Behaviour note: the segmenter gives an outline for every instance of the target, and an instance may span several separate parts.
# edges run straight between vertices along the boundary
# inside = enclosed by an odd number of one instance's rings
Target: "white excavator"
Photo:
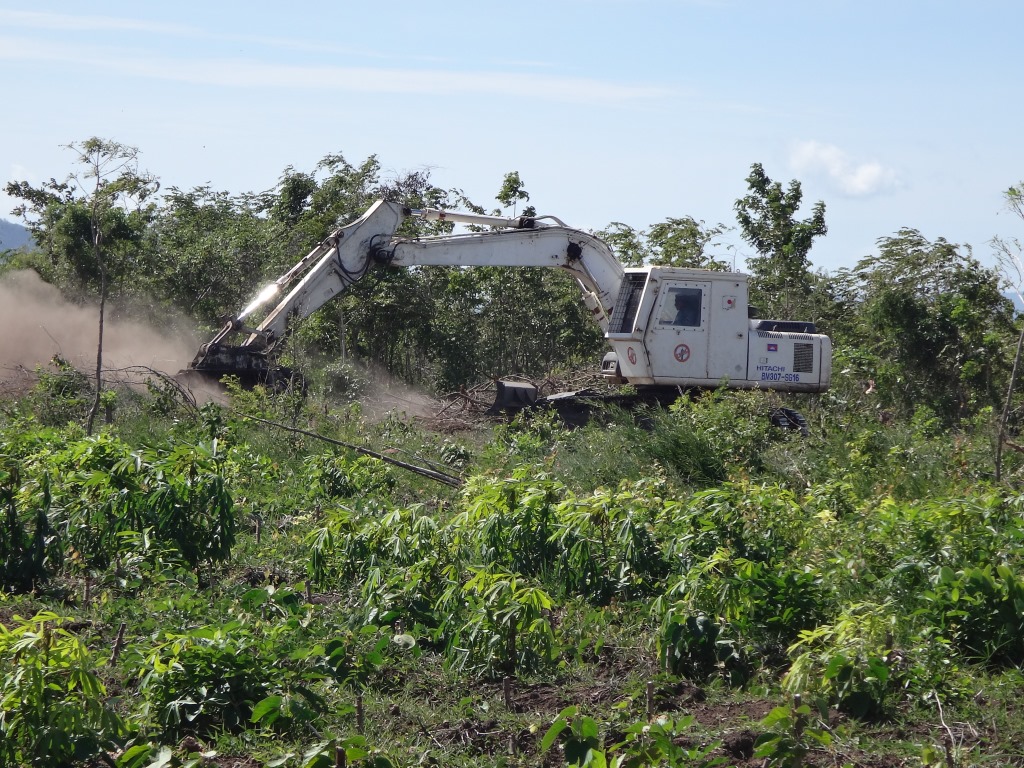
[[[427,209],[411,209],[392,202],[377,201],[357,220],[336,229],[287,272],[265,288],[207,344],[203,345],[188,370],[217,378],[232,374],[248,384],[276,384],[288,373],[276,364],[276,354],[290,327],[335,298],[375,267],[460,266],[554,267],[570,273],[579,285],[583,300],[611,346],[602,363],[601,374],[609,383],[633,385],[630,397],[646,401],[672,402],[684,391],[722,387],[812,393],[828,390],[831,376],[831,341],[809,322],[759,319],[748,306],[748,276],[742,273],[653,266],[623,268],[608,245],[592,234],[570,228],[553,216],[505,217]],[[469,225],[481,231],[411,238],[395,236],[407,217]],[[528,385],[500,381],[496,410],[524,408],[537,402],[537,391]],[[785,409],[771,418],[782,426],[806,428],[798,413]],[[251,314],[288,291],[254,328],[246,324]],[[548,402],[569,401],[582,393],[565,393],[548,398]]]

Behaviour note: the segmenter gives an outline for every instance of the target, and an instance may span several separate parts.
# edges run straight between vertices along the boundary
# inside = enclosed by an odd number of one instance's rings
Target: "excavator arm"
[[[287,335],[290,324],[305,318],[347,290],[376,264],[395,266],[486,266],[557,267],[572,274],[580,287],[584,302],[605,331],[625,272],[607,245],[588,233],[568,228],[555,218],[553,225],[538,217],[511,218],[425,209],[411,209],[379,200],[356,221],[335,230],[287,272],[267,287],[208,343],[202,346],[189,368],[214,376],[237,375],[246,383],[269,382],[282,375],[274,361],[274,350]],[[404,219],[412,216],[426,221],[446,221],[493,228],[486,231],[418,238],[401,238],[394,236]],[[256,310],[287,289],[287,294],[272,308],[259,325],[252,327],[245,322]],[[238,344],[230,343],[237,336],[245,336]]]
[[[375,257],[381,262],[396,266],[488,266],[555,267],[570,273],[578,282],[584,302],[603,330],[607,330],[612,309],[618,294],[624,271],[608,247],[603,242],[589,234],[562,226],[545,226],[526,230],[498,230],[457,235],[393,240],[386,248],[376,250]]]

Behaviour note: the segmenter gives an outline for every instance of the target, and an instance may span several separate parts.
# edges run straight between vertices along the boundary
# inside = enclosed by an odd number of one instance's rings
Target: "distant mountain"
[[[17,224],[0,219],[0,251],[20,248],[31,244],[32,240],[29,231],[25,228]]]

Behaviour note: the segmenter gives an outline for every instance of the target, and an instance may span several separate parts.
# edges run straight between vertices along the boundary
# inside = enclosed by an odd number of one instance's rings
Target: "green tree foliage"
[[[144,201],[156,187],[155,180],[137,172],[135,149],[93,139],[79,146],[83,159],[94,159],[88,177],[99,179],[91,198],[81,195],[73,179],[36,188],[22,182],[8,185],[8,192],[25,200],[19,211],[50,258],[53,274],[63,287],[83,296],[110,284],[119,295],[153,296],[161,306],[176,306],[211,330],[246,304],[264,286],[292,266],[336,226],[357,219],[378,198],[414,207],[481,209],[456,190],[443,190],[431,184],[428,171],[417,171],[385,178],[375,155],[353,165],[340,154],[326,155],[311,172],[287,167],[273,190],[233,195],[203,186],[188,190],[169,188],[158,205]],[[601,348],[600,333],[582,304],[575,282],[550,270],[514,268],[430,268],[405,270],[378,269],[299,325],[290,345],[290,354],[303,360],[343,357],[374,365],[411,383],[452,389],[497,375],[541,376],[553,368],[596,360]],[[496,199],[507,207],[530,199],[517,171],[506,174]],[[402,236],[450,233],[453,224],[407,220],[401,225]],[[96,211],[101,212],[102,237],[94,238]],[[102,243],[103,263],[98,262],[96,243]],[[676,236],[661,233],[668,243]]]
[[[474,375],[467,380],[513,374],[539,376],[568,362],[589,362],[596,359],[602,344],[597,326],[588,317],[576,283],[566,276],[545,268],[479,268],[472,272],[477,294],[483,301],[475,316],[478,334]]]
[[[1001,293],[1002,281],[996,270],[982,266],[967,248],[939,239],[930,242],[918,230],[902,229],[895,235],[878,240],[878,253],[860,260],[854,270],[843,275],[847,291],[858,307],[860,348],[872,358],[877,395],[886,406],[909,414],[922,405],[950,424],[982,407],[1000,403],[1002,378],[1008,367],[1008,341],[1015,336],[1012,305]]]
[[[93,137],[70,145],[82,170],[59,182],[53,179],[36,188],[25,182],[11,182],[6,185],[6,194],[24,201],[14,209],[50,259],[60,284],[81,298],[90,295],[99,296],[107,284],[117,292],[126,289],[143,269],[142,248],[155,208],[151,199],[159,186],[154,177],[138,169],[138,149],[110,140]]]
[[[308,208],[312,196],[319,191],[320,186],[314,173],[296,171],[292,166],[288,166],[283,173],[277,186],[277,195],[266,195],[263,203],[270,217],[288,228],[293,228],[301,221]]]
[[[412,383],[425,383],[445,390],[460,387],[490,377],[515,374],[539,376],[568,361],[595,360],[603,342],[580,299],[579,289],[572,280],[549,269],[500,267],[452,268],[428,267],[418,270],[378,271],[354,287],[342,301],[346,330],[346,347],[359,357],[376,362]],[[480,211],[457,192],[445,193],[428,185],[425,177],[410,178],[382,192],[385,197],[403,189],[406,204],[446,207],[453,198],[461,207]],[[508,174],[498,200],[503,202],[529,199],[517,174]],[[423,234],[437,233],[437,228],[422,230]]]
[[[439,268],[422,272],[431,296],[446,297],[447,301],[433,300],[434,314],[432,319],[430,345],[434,355],[434,384],[443,389],[456,388],[478,379],[481,375],[480,351],[483,347],[481,322],[487,302],[482,287],[480,270]]]
[[[511,207],[514,216],[519,201],[528,202],[530,197],[517,170],[506,174],[496,199],[505,207]],[[525,216],[534,215],[535,211],[531,205],[522,211]]]
[[[153,293],[164,302],[172,303],[205,324],[217,325],[220,317],[243,306],[272,272],[270,267],[285,260],[282,252],[284,225],[276,220],[262,216],[258,202],[250,196],[232,196],[203,186],[186,192],[172,187],[165,193],[163,203],[154,223],[155,244],[151,271],[148,282]]]
[[[596,234],[611,246],[620,261],[627,266],[653,265],[725,271],[731,269],[731,263],[720,257],[723,246],[719,239],[731,229],[723,224],[710,226],[689,216],[668,218],[641,231],[620,222],[615,222]]]
[[[581,304],[575,284],[546,270],[428,268],[419,270],[376,270],[304,324],[309,329],[299,337],[314,354],[344,354],[375,364],[409,382],[452,388],[469,384],[487,375],[519,373],[541,375],[567,356],[595,349],[600,343]],[[312,175],[287,170],[275,192],[262,194],[258,207],[286,229],[282,234],[293,262],[335,225],[356,218],[376,199],[393,200],[415,208],[458,206],[480,211],[458,191],[445,191],[430,185],[428,173],[418,172],[383,181],[375,157],[355,168],[339,155],[325,157]],[[530,199],[517,173],[509,173],[497,198],[506,205]],[[449,232],[451,224],[428,224],[409,219],[402,225],[402,234],[412,236]]]
[[[48,235],[39,242],[49,242],[51,260],[56,266],[76,276],[80,298],[91,288],[98,295],[99,307],[95,398],[87,418],[87,430],[90,434],[99,409],[102,389],[105,307],[111,283],[123,284],[130,276],[141,272],[140,244],[155,207],[146,201],[160,188],[155,178],[138,170],[138,149],[110,140],[94,137],[69,145],[83,171],[72,173],[62,185],[53,181],[36,190],[23,183],[7,184],[8,193],[27,201],[14,212],[25,218],[33,232]]]
[[[735,208],[742,236],[758,252],[747,261],[752,275],[751,290],[753,301],[771,316],[792,317],[803,308],[812,288],[809,254],[814,238],[827,234],[824,202],[820,201],[813,206],[811,217],[801,220],[795,218],[802,202],[802,189],[798,180],[792,180],[784,191],[781,182],[771,181],[760,163],[754,163],[747,178],[749,193],[736,201]]]

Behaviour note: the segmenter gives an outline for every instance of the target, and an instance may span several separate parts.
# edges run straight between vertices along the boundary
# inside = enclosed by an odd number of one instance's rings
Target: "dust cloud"
[[[427,418],[436,416],[441,405],[438,399],[422,391],[398,381],[382,370],[375,367],[372,371],[367,383],[365,392],[360,399],[364,419],[373,422],[380,421],[392,416]]]
[[[55,287],[45,282],[33,270],[22,270],[4,275],[0,280],[0,377],[15,371],[47,365],[56,354],[83,372],[95,371],[98,336],[98,307],[93,305],[80,306],[66,301]],[[103,365],[106,370],[143,366],[171,375],[187,365],[196,353],[199,343],[192,333],[163,333],[145,324],[118,318],[114,312],[108,312],[104,326]]]
[[[98,307],[92,304],[81,306],[65,300],[58,289],[43,281],[33,270],[22,270],[0,276],[0,392],[20,390],[30,386],[36,366],[50,369],[51,358],[57,355],[85,374],[90,375],[95,371],[98,327]],[[191,362],[202,342],[193,332],[162,332],[145,323],[126,320],[110,309],[106,317],[104,329],[103,364],[105,375],[138,366],[173,376],[201,402],[212,400],[224,402],[223,388],[200,377],[174,376]],[[369,421],[378,421],[391,416],[428,418],[436,414],[441,404],[433,397],[394,380],[378,367],[370,367],[362,401],[363,417]]]

